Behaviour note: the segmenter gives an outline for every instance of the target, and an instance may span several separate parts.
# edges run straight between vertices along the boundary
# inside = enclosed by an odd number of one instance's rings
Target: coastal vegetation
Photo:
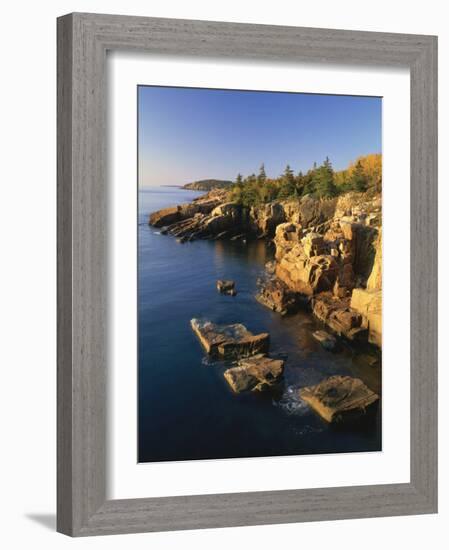
[[[358,158],[344,170],[335,171],[328,156],[319,167],[316,163],[308,171],[295,173],[291,167],[287,165],[282,175],[277,178],[267,178],[264,163],[260,167],[258,174],[254,174],[244,177],[239,173],[234,183],[230,189],[230,197],[232,201],[246,207],[255,206],[272,202],[278,200],[285,200],[310,195],[315,198],[323,198],[336,197],[349,191],[364,192],[369,192],[374,195],[381,192],[382,182],[382,163],[381,154],[370,154]]]
[[[213,189],[222,188],[220,189],[232,187],[233,182],[229,180],[209,179],[203,179],[205,180],[200,180],[192,182],[187,184],[182,187],[184,189],[190,190],[209,191]]]

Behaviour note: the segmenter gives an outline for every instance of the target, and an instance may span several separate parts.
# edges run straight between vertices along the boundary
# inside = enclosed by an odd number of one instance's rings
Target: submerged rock
[[[243,391],[264,391],[273,387],[278,383],[283,374],[284,368],[284,361],[279,359],[272,359],[260,354],[250,358],[240,360],[237,366],[226,370],[224,376],[226,380],[234,392],[239,393]]]
[[[346,376],[333,376],[316,385],[302,388],[299,392],[300,397],[316,412],[329,423],[338,423],[355,420],[359,419],[371,412],[379,400],[379,396],[371,390],[359,379]]]
[[[337,340],[334,336],[323,330],[320,330],[313,332],[313,337],[327,350],[331,351],[335,350],[337,344]]]
[[[209,321],[201,321],[195,318],[191,320],[191,326],[207,353],[227,359],[234,359],[252,356],[261,353],[266,353],[269,348],[269,333],[262,333],[255,335],[247,330],[245,326],[241,324],[217,325]]]
[[[231,280],[217,280],[217,289],[220,293],[230,295],[234,297],[237,293],[235,289],[235,282]]]
[[[230,240],[233,241],[239,241],[246,242],[246,234],[244,233],[242,233],[231,237]]]

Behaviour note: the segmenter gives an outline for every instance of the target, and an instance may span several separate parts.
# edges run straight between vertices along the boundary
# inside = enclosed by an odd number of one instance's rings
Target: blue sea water
[[[255,300],[258,279],[264,272],[265,263],[272,258],[273,249],[262,240],[250,242],[202,241],[180,244],[173,237],[161,235],[159,230],[148,226],[148,214],[158,209],[192,200],[201,193],[170,187],[158,187],[139,191],[138,265],[139,393],[138,406],[138,462],[243,457],[291,455],[381,450],[380,409],[376,423],[361,429],[336,430],[325,423],[297,398],[297,389],[335,374],[347,374],[361,378],[375,391],[380,392],[380,367],[371,365],[365,352],[344,349],[336,354],[326,351],[312,338],[312,332],[322,327],[309,313],[303,312],[284,317],[270,311]],[[286,355],[285,382],[281,394],[259,393],[233,394],[222,375],[227,365],[209,361],[190,327],[192,317],[208,319],[217,323],[242,323],[253,332],[269,332],[271,337],[271,352]],[[215,287],[217,279],[235,279],[238,293],[236,297],[219,295]]]

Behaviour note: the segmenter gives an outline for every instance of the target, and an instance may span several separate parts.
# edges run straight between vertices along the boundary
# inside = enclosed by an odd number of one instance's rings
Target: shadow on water
[[[380,408],[373,423],[355,425],[345,430],[335,430],[314,414],[298,397],[298,388],[317,383],[329,376],[339,374],[359,377],[373,390],[380,394],[381,382],[379,359],[370,348],[356,350],[344,345],[335,353],[324,350],[311,334],[322,326],[308,311],[282,317],[259,304],[255,299],[258,278],[263,275],[266,262],[272,259],[273,249],[260,240],[251,242],[203,241],[181,244],[171,237],[162,235],[146,224],[147,213],[160,208],[193,199],[192,193],[176,189],[159,193],[157,189],[140,194],[139,231],[139,462],[175,460],[289,455],[381,450]],[[254,333],[268,331],[271,338],[271,354],[287,357],[283,386],[274,393],[234,395],[224,379],[223,372],[229,365],[209,361],[190,328],[190,319],[194,317],[205,318],[217,323],[242,323]],[[216,279],[235,279],[238,294],[234,297],[220,295],[215,288]]]

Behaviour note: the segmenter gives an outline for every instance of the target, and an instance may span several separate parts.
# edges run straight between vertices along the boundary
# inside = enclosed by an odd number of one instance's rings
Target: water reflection
[[[244,241],[240,240],[234,241],[218,240],[211,242],[214,252],[215,264],[220,267],[232,257],[239,258],[249,264],[261,267],[264,267],[269,260],[273,258],[273,247],[269,244],[267,245],[264,240],[256,240]]]

